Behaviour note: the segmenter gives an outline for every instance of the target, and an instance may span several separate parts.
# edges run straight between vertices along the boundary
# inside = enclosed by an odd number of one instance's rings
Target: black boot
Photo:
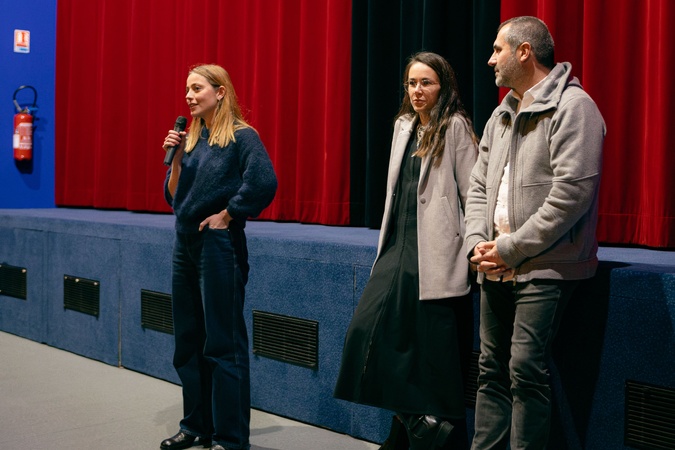
[[[392,423],[389,435],[379,450],[408,450],[409,448],[408,437],[406,429],[398,416],[392,416]]]
[[[470,444],[469,446],[467,427],[465,419],[449,421],[453,428],[444,446],[438,448],[441,450],[469,450]]]
[[[452,424],[437,417],[430,415],[425,415],[421,416],[410,416],[403,419],[408,432],[408,438],[410,445],[410,450],[440,450],[445,448],[454,427]]]

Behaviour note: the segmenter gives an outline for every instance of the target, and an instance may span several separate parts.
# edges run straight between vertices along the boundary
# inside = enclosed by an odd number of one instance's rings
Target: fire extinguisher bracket
[[[32,86],[28,85],[23,85],[18,88],[14,91],[13,98],[13,102],[16,108],[17,113],[28,112],[37,110],[37,93],[36,89]],[[32,106],[30,108],[27,106],[22,108],[17,101],[16,98],[19,91],[24,89],[30,89],[33,91],[34,97]]]

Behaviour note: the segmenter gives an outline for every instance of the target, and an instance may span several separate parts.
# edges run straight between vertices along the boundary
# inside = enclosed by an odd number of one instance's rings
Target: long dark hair
[[[403,83],[406,84],[411,66],[418,62],[425,64],[435,71],[440,81],[440,90],[437,103],[430,112],[430,122],[415,154],[418,156],[423,157],[429,154],[436,160],[435,164],[440,163],[445,147],[445,133],[453,115],[458,113],[465,121],[473,139],[477,142],[477,138],[473,130],[472,122],[462,103],[459,92],[455,73],[450,64],[440,55],[430,52],[418,52],[410,57],[404,72]],[[400,109],[395,119],[408,115],[415,119],[417,114],[412,106],[409,95],[406,89]]]

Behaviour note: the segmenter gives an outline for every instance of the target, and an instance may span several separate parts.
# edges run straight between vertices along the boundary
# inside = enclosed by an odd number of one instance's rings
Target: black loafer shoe
[[[182,430],[179,433],[165,440],[159,445],[162,450],[175,450],[184,449],[199,445],[206,449],[211,446],[211,438],[202,438],[186,434]]]

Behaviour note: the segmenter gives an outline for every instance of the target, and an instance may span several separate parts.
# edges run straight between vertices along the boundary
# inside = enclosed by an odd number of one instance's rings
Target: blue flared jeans
[[[547,366],[554,338],[566,305],[579,282],[566,280],[535,280],[525,283],[497,282],[485,280],[481,286],[480,337],[480,349],[478,387],[476,402],[475,434],[471,450],[506,449],[509,442],[512,450],[529,449],[546,449],[549,434],[552,398]]]
[[[243,313],[245,288],[249,268],[244,230],[232,223],[229,229],[209,229],[196,233],[177,233],[174,247],[173,260],[172,290],[175,350],[173,363],[182,384],[184,416],[180,424],[180,429],[190,435],[212,438],[214,442],[232,449],[249,449],[250,419],[250,381],[248,339]]]

